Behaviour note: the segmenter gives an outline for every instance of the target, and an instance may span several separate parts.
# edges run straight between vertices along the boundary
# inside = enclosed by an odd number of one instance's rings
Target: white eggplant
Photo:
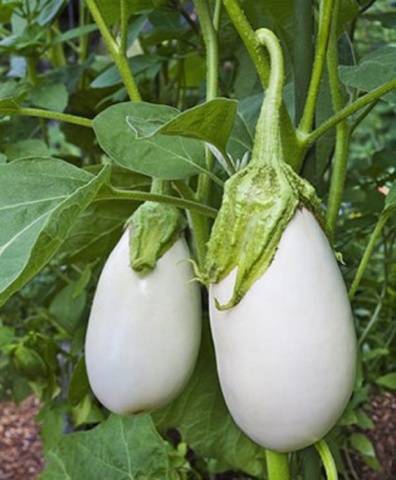
[[[253,440],[266,448],[282,452],[291,451],[305,447],[320,439],[332,428],[345,407],[353,388],[356,364],[356,343],[351,310],[344,283],[333,252],[325,235],[312,214],[305,208],[297,211],[283,233],[271,264],[262,276],[256,280],[238,304],[222,312],[216,308],[215,299],[222,303],[227,302],[233,293],[236,275],[236,270],[210,288],[210,316],[220,382],[227,406],[236,423]]]
[[[114,412],[125,414],[152,410],[162,406],[177,396],[187,381],[194,367],[200,343],[201,317],[200,290],[198,284],[191,281],[193,277],[188,248],[184,239],[180,238],[163,254],[152,271],[142,276],[130,268],[129,233],[127,229],[106,262],[98,283],[89,320],[85,346],[87,371],[92,390],[101,403]]]

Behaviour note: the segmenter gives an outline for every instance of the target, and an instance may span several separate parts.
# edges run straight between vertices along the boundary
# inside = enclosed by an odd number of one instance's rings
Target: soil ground
[[[34,419],[39,409],[39,403],[34,397],[30,397],[18,406],[10,402],[0,402],[0,480],[36,480],[43,467],[43,458],[38,426]],[[375,472],[356,458],[354,468],[354,478],[361,480],[396,480],[396,394],[384,393],[375,396],[372,400],[369,413],[375,424],[375,429],[365,432],[373,442],[382,468],[381,472]],[[233,480],[240,477],[231,473],[219,476],[218,480]]]

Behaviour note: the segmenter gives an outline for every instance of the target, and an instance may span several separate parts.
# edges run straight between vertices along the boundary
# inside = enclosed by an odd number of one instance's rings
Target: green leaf
[[[15,330],[12,328],[7,326],[3,326],[0,321],[0,349],[3,347],[7,346],[15,340]]]
[[[31,158],[0,165],[0,304],[5,302],[9,296],[20,288],[38,272],[51,258],[62,243],[79,214],[88,206],[108,176],[108,169],[104,168],[96,177],[63,161],[50,158]]]
[[[75,433],[64,436],[56,449],[48,451],[46,455],[47,467],[40,477],[41,480],[91,480],[106,479],[117,480],[170,479],[169,472],[169,462],[167,454],[167,446],[165,442],[156,431],[150,416],[146,415],[123,417],[111,415],[109,419],[90,431]]]
[[[183,392],[177,399],[164,409],[154,414],[154,420],[162,432],[170,428],[177,428],[186,442],[201,456],[215,458],[228,468],[240,470],[255,476],[263,475],[264,468],[264,450],[246,437],[237,427],[228,413],[218,382],[213,347],[211,340],[208,326],[205,321],[206,327],[197,364],[191,379]]]
[[[164,179],[178,179],[185,178],[198,173],[202,170],[203,156],[203,145],[199,141],[182,137],[172,137],[159,133],[153,136],[147,137],[178,115],[178,111],[172,107],[141,102],[137,103],[126,102],[111,106],[95,117],[93,125],[99,144],[115,163],[131,170],[147,175]]]
[[[377,384],[388,389],[392,390],[396,390],[396,372],[393,372],[380,377],[376,380]]]
[[[226,146],[235,121],[237,106],[237,101],[222,98],[218,98],[199,105],[183,112],[156,130],[155,134],[160,133],[168,135],[183,136],[200,140],[211,144],[218,148],[224,155],[226,151]]]
[[[346,86],[360,89],[366,92],[376,88],[388,81],[393,80],[396,76],[396,46],[392,45],[388,45],[378,49],[362,58],[357,66],[340,66],[340,78]],[[384,96],[383,99],[394,105],[396,102],[396,92],[394,91]]]
[[[7,145],[4,152],[10,161],[12,160],[35,156],[39,157],[43,157],[50,156],[50,152],[48,147],[44,141],[40,139],[26,139],[28,140],[23,140],[13,143]]]
[[[396,209],[396,182],[394,182],[385,200],[384,212],[391,213]]]
[[[49,308],[50,314],[54,316],[57,324],[58,324],[71,335],[79,325],[79,322],[87,301],[87,295],[85,290],[82,291],[80,295],[76,296],[75,294],[77,282],[71,282],[58,292],[52,301]]]
[[[350,442],[351,446],[363,455],[369,457],[375,458],[376,454],[372,443],[369,438],[365,435],[360,433],[353,433],[350,437]]]
[[[84,357],[81,357],[78,361],[74,369],[69,386],[68,398],[71,405],[76,405],[82,401],[90,392],[90,388],[86,369]]]
[[[69,41],[89,34],[93,32],[98,30],[97,24],[91,23],[93,24],[89,24],[71,29],[57,35],[52,39],[51,44],[57,44]]]
[[[40,12],[37,18],[37,22],[40,26],[44,26],[51,22],[59,12],[64,4],[64,0],[50,0],[49,2],[45,2],[43,6],[40,7]]]
[[[152,80],[158,73],[164,60],[156,54],[149,54],[147,55],[143,54],[134,56],[128,60],[128,63],[130,68],[137,80],[141,80],[142,78]],[[105,88],[116,85],[121,84],[122,80],[118,68],[114,65],[111,66],[98,75],[93,81],[90,86],[93,88]]]
[[[68,103],[68,93],[66,88],[64,84],[60,83],[56,83],[52,84],[47,82],[43,82],[32,90],[29,97],[33,105],[42,108],[54,111],[62,112],[66,107]]]

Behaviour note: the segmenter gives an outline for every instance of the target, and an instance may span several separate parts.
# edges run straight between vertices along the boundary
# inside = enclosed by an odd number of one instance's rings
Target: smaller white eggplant
[[[171,401],[179,394],[193,370],[199,349],[201,330],[201,314],[200,291],[198,284],[192,281],[193,274],[189,258],[188,246],[183,238],[178,238],[166,252],[157,261],[155,268],[143,275],[130,267],[130,252],[129,229],[127,229],[107,260],[98,283],[90,315],[85,346],[87,371],[91,387],[98,400],[111,411],[121,414],[136,413],[156,409]]]

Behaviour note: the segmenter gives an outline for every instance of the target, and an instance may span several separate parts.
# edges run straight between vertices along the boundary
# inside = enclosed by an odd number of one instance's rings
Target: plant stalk
[[[323,439],[316,443],[315,442],[315,447],[320,455],[322,462],[325,468],[327,480],[338,480],[338,475],[334,459],[330,450],[325,440]]]
[[[371,235],[368,243],[365,250],[360,262],[353,281],[349,291],[349,297],[351,301],[353,299],[360,284],[362,278],[367,267],[373,252],[376,244],[380,236],[384,226],[389,218],[389,213],[383,212],[380,216],[374,230]]]
[[[317,99],[319,92],[320,84],[326,59],[326,52],[329,40],[333,6],[333,0],[322,0],[319,15],[319,26],[317,40],[315,50],[315,55],[311,78],[306,101],[302,117],[299,126],[299,131],[306,133],[310,132],[313,124],[315,113]]]
[[[95,0],[84,0],[91,14],[101,33],[104,42],[119,71],[121,77],[131,101],[140,101],[141,97],[135,80],[129,66],[128,60],[124,53],[122,48],[117,43],[114,39],[99,9],[96,4]],[[126,0],[120,0],[123,12],[125,17],[126,6],[125,5]],[[125,20],[123,17],[122,28],[125,28]],[[126,34],[122,30],[121,38],[124,38]]]
[[[10,107],[0,107],[0,114],[7,115],[15,115],[28,116],[48,119],[63,122],[70,123],[88,128],[92,128],[92,120],[87,118],[65,113],[52,111],[43,110],[43,109],[19,107],[12,108]]]
[[[396,88],[396,79],[394,79],[385,83],[379,87],[364,95],[335,114],[324,122],[310,134],[306,135],[300,133],[300,140],[306,149],[329,130],[337,125],[338,123],[347,118],[359,110],[365,107]]]
[[[98,194],[94,201],[113,200],[152,201],[173,205],[179,208],[192,210],[210,218],[215,218],[217,214],[217,210],[211,207],[205,205],[198,202],[168,195],[158,194],[146,192],[130,190],[123,190],[112,187],[110,191],[106,191]]]
[[[329,194],[327,213],[327,227],[333,239],[343,194],[347,169],[347,164],[350,142],[350,137],[349,128],[346,118],[337,124],[336,129],[336,140]],[[334,113],[336,113],[342,109],[345,104],[342,86],[338,76],[338,67],[339,63],[338,54],[337,34],[336,30],[339,7],[339,0],[335,0],[334,9],[334,16],[331,35],[328,47],[327,60],[327,64],[330,88]]]
[[[267,476],[268,480],[290,480],[290,472],[288,458],[288,454],[284,453],[280,453],[276,452],[266,449],[265,452],[267,467]]]

